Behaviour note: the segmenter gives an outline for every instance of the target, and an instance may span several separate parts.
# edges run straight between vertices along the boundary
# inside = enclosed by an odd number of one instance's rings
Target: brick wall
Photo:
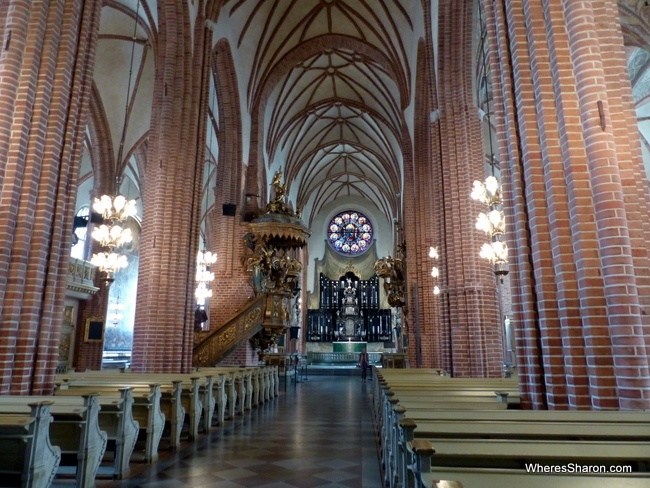
[[[636,128],[625,64],[625,55],[615,2],[544,2],[484,2],[492,52],[491,65],[496,106],[499,143],[509,219],[514,310],[519,371],[525,405],[535,408],[564,408],[625,409],[648,408],[650,380],[646,349],[648,340],[647,316],[642,310],[647,302],[647,222],[640,216],[648,201]]]

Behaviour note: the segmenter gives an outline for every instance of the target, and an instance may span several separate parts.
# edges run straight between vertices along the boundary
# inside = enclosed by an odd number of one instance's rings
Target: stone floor
[[[280,397],[246,415],[227,422],[225,426],[191,444],[187,444],[175,453],[163,456],[159,462],[149,467],[136,466],[131,479],[120,482],[100,481],[97,488],[111,487],[128,488],[140,487],[155,488],[209,487],[224,488],[381,488],[380,470],[371,413],[371,382],[360,382],[359,376],[311,376],[308,380],[296,383],[290,381],[285,389],[281,384]]]

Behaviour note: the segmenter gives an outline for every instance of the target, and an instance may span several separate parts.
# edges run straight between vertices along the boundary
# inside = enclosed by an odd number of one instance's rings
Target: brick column
[[[478,255],[485,236],[475,228],[476,217],[482,209],[480,204],[470,198],[473,181],[485,177],[481,127],[473,98],[472,71],[473,2],[445,0],[439,4],[439,56],[438,63],[440,114],[440,189],[438,205],[433,211],[444,216],[441,230],[444,241],[440,249],[443,272],[441,301],[443,325],[449,332],[450,369],[454,376],[496,377],[502,374],[502,326],[498,313],[495,278],[488,263]]]
[[[621,185],[621,173],[646,182],[640,157],[631,163],[630,153],[639,155],[636,122],[631,114],[629,80],[623,84],[620,73],[625,71],[625,59],[615,2],[601,2],[596,10],[590,2],[501,0],[483,3],[489,30],[494,92],[508,222],[518,363],[525,405],[535,408],[640,408],[648,402],[634,399],[648,397],[645,319],[640,312],[640,303],[647,303],[647,223],[640,218],[639,208],[646,208],[647,197],[641,184]],[[620,115],[610,118],[607,110],[610,97]],[[637,229],[634,247],[627,229]],[[603,63],[607,63],[612,74],[605,77]],[[642,287],[636,286],[640,275]]]
[[[604,61],[601,55],[600,44],[606,45],[600,37],[595,25],[611,26],[612,22],[620,23],[617,15],[609,16],[606,8],[595,9],[589,0],[580,4],[565,1],[570,53],[574,66],[579,109],[586,148],[586,154],[593,200],[603,285],[607,308],[607,322],[611,343],[617,392],[609,377],[604,379],[610,388],[609,394],[623,409],[650,408],[650,375],[645,341],[647,330],[648,318],[641,315],[636,272],[629,229],[644,227],[637,211],[628,214],[624,196],[630,193],[632,202],[638,198],[637,186],[623,187],[617,152],[618,141],[607,118],[608,92],[612,90],[614,99],[621,94],[615,87],[607,86],[604,76]],[[602,356],[595,349],[588,360],[597,373],[602,371]],[[647,242],[641,238],[644,258],[638,261],[647,266]],[[619,135],[623,150],[627,149],[627,134]],[[624,57],[621,35],[619,41],[619,58]],[[598,340],[602,334],[588,338]],[[616,4],[605,0],[602,5]],[[642,273],[647,279],[647,267]],[[606,40],[612,42],[611,37],[607,35]],[[624,126],[627,121],[618,121]]]
[[[3,166],[0,177],[0,319],[2,330],[0,341],[0,394],[46,394],[52,391],[60,335],[78,170],[90,94],[101,3],[97,1],[67,0],[49,1],[10,0],[0,3],[0,37],[3,41],[0,56],[0,155]]]
[[[161,0],[158,4],[158,25],[154,92],[146,180],[143,197],[143,219],[136,312],[135,319],[132,368],[139,372],[185,372],[190,371],[194,329],[194,297],[196,256],[198,246],[201,194],[205,152],[205,132],[207,119],[211,34],[205,27],[205,19],[202,15],[203,8],[199,6],[192,33],[187,1]]]

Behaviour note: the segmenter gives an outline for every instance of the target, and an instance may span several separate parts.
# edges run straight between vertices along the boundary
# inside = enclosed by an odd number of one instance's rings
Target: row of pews
[[[375,369],[373,395],[375,422],[380,443],[385,485],[392,488],[512,488],[519,487],[600,488],[616,486],[638,488],[650,486],[650,412],[608,411],[535,411],[519,409],[519,392],[516,378],[450,378],[432,369]]]
[[[101,466],[115,480],[129,477],[131,463],[155,463],[162,449],[177,449],[184,440],[196,440],[201,433],[209,433],[226,422],[278,396],[279,377],[277,366],[267,366],[258,368],[201,368],[190,374],[138,374],[125,371],[93,371],[57,375],[55,395],[49,396],[0,396],[0,486],[20,486],[26,488],[45,488],[51,485],[56,477],[71,472],[75,478],[77,488],[93,487]]]

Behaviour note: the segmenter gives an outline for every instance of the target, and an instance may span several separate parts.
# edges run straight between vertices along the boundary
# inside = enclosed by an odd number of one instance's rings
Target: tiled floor
[[[135,487],[162,488],[191,487],[246,488],[381,488],[380,471],[371,414],[371,382],[362,383],[358,376],[312,376],[306,381],[295,384],[290,382],[285,391],[282,385],[280,397],[255,410],[251,414],[228,421],[224,427],[169,456],[149,468],[142,470],[127,482],[99,482],[98,487],[131,488]]]

